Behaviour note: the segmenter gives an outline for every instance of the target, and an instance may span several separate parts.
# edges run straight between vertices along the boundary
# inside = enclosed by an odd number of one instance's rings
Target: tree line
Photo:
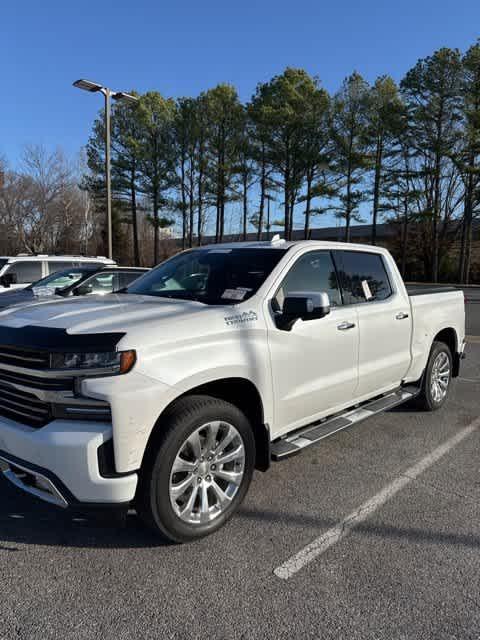
[[[83,172],[78,163],[71,162],[60,149],[49,151],[41,145],[25,147],[19,166],[13,170],[5,158],[0,157],[0,255],[14,255],[19,252],[34,253],[94,253],[98,250],[103,252],[103,242],[97,242],[104,224],[99,213],[95,211],[89,193],[79,188],[79,181]]]
[[[344,239],[349,242],[351,225],[367,217],[372,220],[371,241],[375,245],[379,220],[396,220],[402,232],[401,263],[405,266],[410,248],[409,232],[414,228],[415,250],[420,254],[426,275],[436,282],[442,274],[452,237],[461,244],[457,276],[464,282],[470,275],[472,223],[478,213],[480,198],[480,44],[476,44],[463,54],[457,49],[444,48],[417,62],[398,85],[388,76],[380,76],[371,86],[356,71],[346,78],[337,92],[330,96],[317,79],[301,69],[287,68],[283,73],[258,86],[249,103],[241,103],[235,87],[223,83],[193,98],[168,99],[153,91],[140,96],[137,104],[116,104],[112,119],[113,152],[112,169],[114,192],[130,218],[135,260],[138,255],[137,215],[139,199],[148,203],[154,235],[154,262],[158,260],[159,231],[180,219],[182,247],[200,244],[207,230],[220,243],[225,235],[227,208],[237,202],[239,236],[245,238],[252,228],[259,238],[273,227],[282,230],[287,240],[300,219],[305,239],[326,212],[334,213],[344,227]],[[103,119],[98,118],[86,149],[90,171],[84,184],[98,203],[103,199]],[[281,218],[272,220],[267,216],[268,200],[273,198],[281,205]]]
[[[117,102],[112,109],[112,173],[115,255],[136,264],[156,263],[166,255],[161,245],[174,225],[179,231],[179,247],[201,245],[207,235],[220,243],[228,232],[241,239],[254,232],[259,240],[275,229],[290,240],[294,229],[308,239],[312,228],[324,225],[322,215],[333,214],[343,229],[343,240],[350,241],[352,224],[371,221],[370,243],[378,243],[378,223],[387,221],[398,230],[397,256],[402,272],[408,275],[411,260],[418,262],[423,276],[434,281],[447,278],[468,282],[472,272],[472,229],[480,207],[480,43],[463,52],[445,47],[416,63],[398,84],[386,74],[370,84],[357,72],[352,73],[332,95],[321,86],[320,80],[301,69],[288,68],[270,80],[259,84],[249,102],[242,103],[234,86],[223,83],[194,97],[166,98],[154,90],[138,96],[137,104]],[[28,245],[46,247],[45,242],[65,242],[69,236],[77,243],[103,244],[105,212],[104,125],[102,112],[95,120],[78,181],[68,193],[76,194],[76,221],[62,226],[61,219],[69,210],[57,196],[51,214],[40,201],[19,233]],[[9,217],[2,203],[0,182],[0,223]],[[275,201],[275,213],[271,214],[270,202]],[[452,245],[458,249],[452,258]]]

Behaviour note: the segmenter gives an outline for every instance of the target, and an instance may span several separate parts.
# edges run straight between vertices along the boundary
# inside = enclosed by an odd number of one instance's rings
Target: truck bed
[[[411,343],[412,365],[411,371],[415,371],[415,375],[412,379],[421,374],[426,364],[429,348],[436,335],[443,330],[449,328],[454,330],[455,339],[451,345],[452,355],[462,349],[465,333],[465,316],[463,291],[454,287],[416,286],[407,288],[412,315],[412,339]]]
[[[416,285],[405,285],[407,292],[410,297],[413,296],[426,295],[456,291],[459,290],[454,287],[446,285]]]

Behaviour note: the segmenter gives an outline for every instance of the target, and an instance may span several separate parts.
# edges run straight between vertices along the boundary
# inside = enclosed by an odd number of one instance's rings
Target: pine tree
[[[176,150],[174,142],[174,128],[175,104],[173,100],[163,98],[158,92],[148,92],[140,98],[138,105],[138,111],[142,134],[139,142],[140,162],[139,168],[141,189],[151,202],[153,211],[152,222],[154,229],[154,264],[157,264],[159,257],[159,230],[168,218],[164,216],[160,219],[160,208],[168,209],[172,207],[168,197],[169,192],[176,183]]]
[[[240,193],[240,197],[242,204],[242,214],[241,227],[243,240],[247,240],[247,235],[249,216],[248,197],[249,191],[256,181],[257,181],[253,142],[254,132],[253,124],[249,116],[249,112],[245,106],[242,113],[241,125],[238,132],[239,136],[237,157],[237,161],[234,170],[237,176]]]
[[[267,166],[270,166],[275,176],[275,181],[283,192],[285,238],[290,240],[293,227],[294,208],[302,191],[306,175],[307,148],[310,153],[309,159],[311,171],[313,157],[318,151],[309,136],[312,132],[312,111],[321,119],[326,105],[326,95],[318,86],[318,80],[312,77],[302,69],[287,68],[281,75],[274,77],[271,81],[258,85],[251,103],[251,113],[256,126],[261,168],[261,194],[258,227],[260,233],[263,224],[265,195],[266,195]],[[313,162],[317,166],[317,157]]]
[[[473,220],[480,208],[480,43],[469,48],[462,60],[462,79],[461,88],[463,125],[462,148],[456,159],[464,184],[464,204],[459,271],[459,281],[469,284],[470,274],[472,227]]]
[[[371,164],[373,171],[372,231],[371,238],[372,245],[376,245],[376,236],[378,216],[381,209],[381,203],[382,183],[384,179],[385,166],[394,155],[394,148],[401,126],[403,111],[403,105],[399,95],[397,87],[393,79],[388,76],[380,76],[371,88],[368,97],[368,108],[366,129],[365,133],[368,150],[371,157]]]
[[[112,133],[111,137],[112,155],[112,187],[115,194],[119,197],[126,197],[131,214],[133,245],[133,256],[135,265],[140,265],[139,237],[138,232],[137,199],[139,176],[141,126],[139,121],[137,103],[117,102],[114,107],[111,120]]]
[[[225,229],[225,212],[226,204],[234,198],[233,186],[235,174],[235,167],[238,157],[243,108],[240,102],[235,88],[227,84],[221,84],[201,95],[204,107],[204,112],[207,125],[206,151],[208,158],[207,168],[208,172],[208,179],[215,198],[216,221],[215,236],[216,242],[222,242]]]
[[[426,58],[418,61],[401,82],[401,88],[407,105],[413,139],[417,149],[417,158],[424,168],[427,208],[431,218],[431,241],[432,245],[431,276],[433,282],[438,282],[440,261],[440,240],[441,218],[447,194],[449,177],[446,178],[446,166],[450,161],[452,149],[456,148],[459,132],[458,126],[459,122],[461,62],[459,50],[443,48]]]
[[[332,134],[334,145],[334,158],[333,167],[338,177],[338,184],[339,190],[338,197],[340,205],[336,208],[336,216],[345,221],[345,241],[350,242],[350,227],[352,221],[362,222],[359,211],[359,206],[366,198],[363,182],[368,165],[368,159],[365,139],[368,120],[368,104],[369,88],[367,82],[355,71],[353,74],[344,80],[342,87],[333,99]]]

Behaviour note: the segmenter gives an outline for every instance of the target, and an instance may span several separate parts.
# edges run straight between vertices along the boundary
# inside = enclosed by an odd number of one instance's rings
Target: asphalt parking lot
[[[399,639],[480,638],[480,478],[478,456],[480,449],[480,294],[467,303],[469,343],[461,376],[455,383],[448,405],[436,414],[418,413],[405,405],[334,436],[294,458],[273,465],[268,474],[257,473],[241,512],[216,535],[189,546],[164,545],[151,535],[132,514],[123,529],[112,523],[77,519],[27,497],[0,480],[0,638],[85,638],[119,639],[134,638],[338,638]]]

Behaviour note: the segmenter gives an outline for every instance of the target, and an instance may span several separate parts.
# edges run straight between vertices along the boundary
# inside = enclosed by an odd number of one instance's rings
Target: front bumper
[[[106,479],[100,474],[98,448],[112,438],[112,425],[108,423],[74,420],[55,420],[40,429],[34,429],[4,417],[0,417],[0,458],[1,468],[6,478],[27,492],[59,506],[106,505],[124,505],[133,500],[138,480],[137,472]]]

